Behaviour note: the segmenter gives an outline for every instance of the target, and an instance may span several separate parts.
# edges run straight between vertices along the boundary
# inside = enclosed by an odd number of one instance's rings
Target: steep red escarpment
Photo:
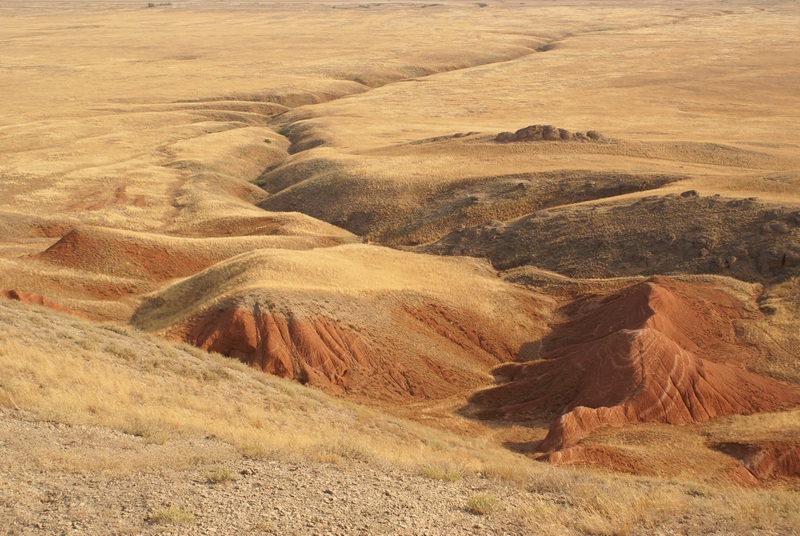
[[[485,263],[466,259],[444,259],[359,244],[295,251],[260,249],[234,257],[145,297],[131,320],[132,325],[239,359],[271,373],[341,391],[360,399],[402,401],[462,396],[486,384],[490,369],[515,358],[531,333],[544,333],[547,314],[555,302],[536,293],[502,281]]]
[[[621,330],[593,343],[574,347],[562,362],[581,376],[577,389],[565,412],[553,423],[547,436],[540,446],[541,451],[557,450],[575,444],[595,429],[605,426],[620,426],[636,422],[660,422],[672,424],[696,423],[727,415],[773,411],[800,403],[800,392],[771,380],[728,365],[719,364],[699,358],[656,329],[646,328],[639,330]]]
[[[369,368],[371,360],[367,348],[355,332],[328,319],[320,317],[309,320],[290,317],[268,311],[261,311],[257,306],[253,309],[234,307],[223,310],[214,315],[206,315],[196,323],[187,336],[189,342],[203,349],[220,353],[244,361],[272,374],[319,386],[348,387],[353,370],[359,368]]]
[[[173,331],[171,335],[203,349],[238,359],[272,374],[339,393],[344,392],[355,397],[366,396],[371,400],[396,400],[441,398],[468,391],[485,382],[485,371],[514,356],[513,345],[503,339],[503,334],[490,334],[477,323],[470,324],[470,319],[442,307],[400,308],[392,312],[395,333],[381,325],[373,325],[366,318],[357,327],[322,315],[302,315],[274,311],[262,302],[250,303],[246,300],[215,309],[206,310]]]
[[[567,306],[565,312],[571,319],[554,327],[553,331],[544,341],[544,351],[547,358],[559,357],[570,351],[572,345],[597,340],[622,329],[654,328],[685,349],[698,356],[718,362],[735,362],[740,363],[750,361],[757,349],[749,346],[745,348],[737,338],[732,325],[734,321],[752,319],[759,313],[746,310],[737,299],[706,284],[680,282],[664,277],[654,277],[648,281],[634,285],[608,296],[585,298]]]
[[[578,310],[576,317],[555,329],[547,344],[545,359],[529,363],[506,365],[495,371],[508,383],[476,393],[472,399],[484,417],[514,419],[556,417],[538,449],[544,453],[571,447],[598,428],[642,422],[681,424],[704,422],[720,416],[774,411],[800,404],[800,389],[749,372],[731,363],[746,361],[746,350],[736,345],[731,320],[741,312],[732,307],[732,298],[694,283],[685,289],[667,279],[638,284],[593,304],[588,310]],[[694,290],[694,302],[691,308],[687,298]]]
[[[5,290],[0,292],[0,298],[4,298],[9,300],[18,301],[26,304],[42,306],[60,312],[84,318],[88,318],[83,314],[63,306],[38,294],[27,292],[22,292],[14,290]]]

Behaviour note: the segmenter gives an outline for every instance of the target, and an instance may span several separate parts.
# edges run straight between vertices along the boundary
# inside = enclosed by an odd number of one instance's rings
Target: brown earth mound
[[[562,128],[557,128],[551,125],[532,125],[513,132],[502,132],[496,136],[495,141],[502,143],[506,143],[522,141],[568,141],[572,140],[587,141],[591,140],[593,141],[602,140],[603,136],[598,132],[593,130],[586,132],[571,132]]]
[[[71,231],[44,252],[34,256],[38,259],[80,270],[153,280],[162,280],[189,275],[201,270],[213,262],[201,254],[189,254],[139,240],[132,236],[112,231],[90,228],[79,228]]]
[[[747,355],[731,355],[747,351],[736,348],[731,320],[745,313],[731,310],[731,299],[714,299],[715,293],[701,287],[693,309],[689,307],[685,295],[691,295],[692,288],[681,288],[667,280],[655,280],[635,285],[594,304],[594,309],[578,312],[576,318],[557,327],[550,339],[543,344],[544,359],[530,363],[505,365],[496,370],[496,374],[509,380],[506,384],[477,393],[471,402],[483,408],[481,415],[488,418],[527,419],[558,414],[539,450],[549,452],[570,447],[598,428],[641,422],[680,424],[703,422],[720,416],[780,410],[800,403],[800,389],[748,372],[728,363],[746,361]],[[724,324],[722,315],[728,315],[727,330]]]
[[[31,305],[36,305],[48,308],[60,312],[88,319],[85,315],[61,305],[38,294],[27,292],[22,292],[14,290],[5,290],[0,292],[0,298],[16,301]]]
[[[194,274],[220,261],[254,249],[278,247],[292,250],[334,246],[339,244],[352,242],[357,239],[345,232],[340,236],[290,236],[276,235],[238,236],[215,239],[186,238],[85,226],[72,230],[45,251],[33,257],[39,260],[84,271],[154,281],[162,281]]]
[[[553,358],[565,355],[571,346],[599,340],[615,332],[626,329],[654,328],[685,349],[702,358],[717,362],[734,363],[743,366],[761,357],[758,348],[743,345],[736,335],[731,323],[759,319],[760,315],[754,303],[745,303],[710,283],[677,281],[666,277],[654,277],[644,282],[632,285],[606,296],[590,296],[578,299],[566,305],[561,312],[569,319],[554,327],[553,331],[543,339],[540,354]]]

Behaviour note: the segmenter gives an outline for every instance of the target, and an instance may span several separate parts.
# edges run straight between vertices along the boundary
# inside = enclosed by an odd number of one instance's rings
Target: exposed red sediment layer
[[[318,386],[348,387],[354,367],[369,367],[370,357],[364,344],[355,332],[321,316],[311,320],[293,318],[271,312],[234,307],[220,311],[219,314],[206,316],[196,323],[188,334],[188,341],[205,350],[218,352],[256,366],[269,373]]]
[[[592,445],[588,446],[576,446],[540,455],[537,460],[555,464],[597,466],[617,471],[635,474],[642,474],[647,472],[644,466],[637,460],[618,449],[599,445]]]
[[[554,328],[553,332],[547,339],[546,358],[558,357],[569,352],[571,345],[597,340],[616,331],[627,329],[653,328],[661,332],[684,349],[692,352],[698,356],[716,361],[746,361],[751,353],[758,350],[751,347],[744,351],[732,328],[732,320],[754,318],[756,314],[745,310],[740,302],[731,296],[702,283],[681,283],[660,276],[595,301],[581,300],[569,307],[572,319]]]
[[[558,414],[538,450],[550,452],[571,447],[598,428],[642,422],[681,424],[704,422],[720,416],[775,411],[800,404],[800,389],[746,371],[730,363],[747,361],[742,346],[737,346],[731,320],[744,312],[732,307],[734,299],[698,284],[681,286],[662,279],[638,284],[600,301],[599,305],[556,328],[548,343],[551,350],[546,359],[530,363],[505,365],[496,372],[510,380],[506,384],[477,393],[471,401],[482,407],[486,417],[521,418]],[[692,308],[685,296],[697,288]]]
[[[63,306],[38,294],[27,292],[22,292],[14,290],[5,290],[0,292],[0,297],[10,300],[17,301],[27,304],[42,306],[60,312],[83,318],[88,319],[86,315]]]
[[[89,229],[77,228],[68,233],[44,252],[37,254],[35,258],[76,269],[127,277],[132,277],[156,281],[191,275],[214,263],[215,259],[207,257],[200,252],[185,253],[172,248],[142,241],[119,234]]]
[[[673,424],[685,424],[703,422],[725,415],[774,411],[800,403],[800,391],[761,376],[727,365],[719,364],[700,358],[685,350],[661,332],[652,328],[638,330],[620,330],[599,341],[575,347],[563,362],[581,376],[577,392],[563,415],[552,424],[547,436],[540,446],[541,451],[557,450],[575,444],[595,429],[605,426],[620,426],[637,422],[659,422]]]
[[[422,325],[426,331],[433,333],[453,343],[466,351],[472,351],[479,348],[488,354],[503,361],[511,361],[516,356],[518,349],[504,341],[502,335],[495,334],[491,335],[480,329],[481,320],[474,320],[466,323],[463,318],[459,318],[446,308],[432,303],[417,305],[416,307],[404,306],[403,309],[410,319],[414,319]],[[487,367],[493,366],[493,362],[486,362]]]
[[[396,326],[396,332],[371,324],[366,317],[355,327],[322,315],[310,316],[286,314],[272,310],[261,301],[251,305],[236,303],[200,313],[174,329],[171,335],[203,349],[236,358],[272,374],[355,396],[368,396],[370,400],[396,400],[440,398],[471,390],[485,381],[485,371],[514,356],[502,334],[489,335],[467,314],[428,304],[418,308],[402,307],[389,312]]]
[[[756,444],[740,443],[725,443],[714,446],[719,450],[740,460],[743,465],[731,475],[733,479],[743,484],[751,484],[785,478],[800,478],[800,443],[772,442],[765,442]]]
[[[192,275],[216,263],[241,253],[266,246],[259,241],[220,242],[220,247],[215,248],[207,242],[198,239],[121,232],[108,229],[88,226],[73,229],[45,251],[34,255],[35,259],[79,270],[156,282]],[[352,241],[348,236],[298,236],[295,241],[288,237],[283,246],[295,245],[299,249],[332,246]],[[278,241],[284,237],[273,237]]]

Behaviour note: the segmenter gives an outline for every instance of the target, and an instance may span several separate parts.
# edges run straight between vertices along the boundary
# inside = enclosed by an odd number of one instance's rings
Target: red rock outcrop
[[[800,478],[800,444],[783,442],[765,442],[756,444],[742,443],[727,443],[716,445],[717,449],[740,460],[743,465],[732,476],[734,480],[744,484],[753,484],[786,478]]]
[[[297,314],[271,308],[262,297],[253,301],[241,298],[221,307],[207,309],[171,329],[168,336],[242,361],[269,373],[334,392],[367,398],[371,401],[444,398],[471,390],[485,381],[485,372],[503,361],[512,359],[518,345],[510,344],[507,333],[497,333],[483,328],[478,320],[441,306],[399,307],[391,313],[394,332],[384,324],[373,324],[365,317],[355,324],[341,322],[320,314]]]
[[[471,400],[483,409],[483,416],[516,419],[558,415],[538,449],[543,452],[551,452],[573,446],[597,428],[641,422],[680,424],[696,423],[727,415],[774,411],[800,404],[800,389],[748,372],[737,366],[726,364],[744,361],[743,357],[729,354],[743,351],[735,342],[731,319],[738,312],[730,308],[734,300],[723,293],[696,284],[684,289],[665,278],[635,285],[591,305],[588,311],[578,311],[575,319],[557,327],[547,344],[551,349],[545,359],[529,363],[504,365],[495,372],[509,380],[506,384],[477,393]],[[695,307],[689,307],[692,292]]]
[[[31,305],[36,305],[49,308],[53,310],[87,319],[86,315],[63,306],[38,294],[27,292],[22,292],[14,290],[5,290],[0,292],[0,297],[6,299],[20,302]]]
[[[237,307],[222,310],[218,314],[205,316],[196,323],[187,336],[189,342],[203,349],[220,353],[258,367],[267,372],[283,377],[318,386],[348,387],[353,368],[369,366],[370,358],[367,348],[355,332],[322,317],[309,320],[290,317],[268,311],[261,311],[257,305],[254,310]]]

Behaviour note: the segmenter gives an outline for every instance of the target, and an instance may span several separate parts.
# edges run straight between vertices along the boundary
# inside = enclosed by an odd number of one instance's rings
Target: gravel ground
[[[0,414],[0,518],[3,534],[307,534],[311,535],[390,534],[528,534],[515,512],[532,497],[528,492],[476,476],[448,482],[394,470],[380,470],[358,462],[336,464],[245,459],[227,445],[213,439],[170,441],[161,445],[147,443],[141,438],[102,428],[36,422],[12,411]],[[498,511],[489,516],[475,515],[464,509],[471,495],[488,492],[499,501]]]
[[[425,478],[415,473],[350,461],[333,464],[309,461],[249,459],[214,438],[170,440],[162,444],[148,443],[145,439],[105,428],[36,421],[21,411],[0,410],[0,535],[54,534],[107,535],[273,534],[278,535],[455,535],[579,534],[570,518],[577,513],[569,508],[562,510],[562,518],[542,524],[536,506],[565,505],[570,499],[558,493],[546,495],[489,478],[471,474],[452,482]],[[800,534],[797,530],[742,526],[734,532],[712,511],[690,509],[671,519],[668,526],[626,526],[602,533],[668,536],[702,534],[721,536],[740,534],[780,536]],[[487,516],[469,512],[467,504],[479,495],[491,497],[496,507]]]

